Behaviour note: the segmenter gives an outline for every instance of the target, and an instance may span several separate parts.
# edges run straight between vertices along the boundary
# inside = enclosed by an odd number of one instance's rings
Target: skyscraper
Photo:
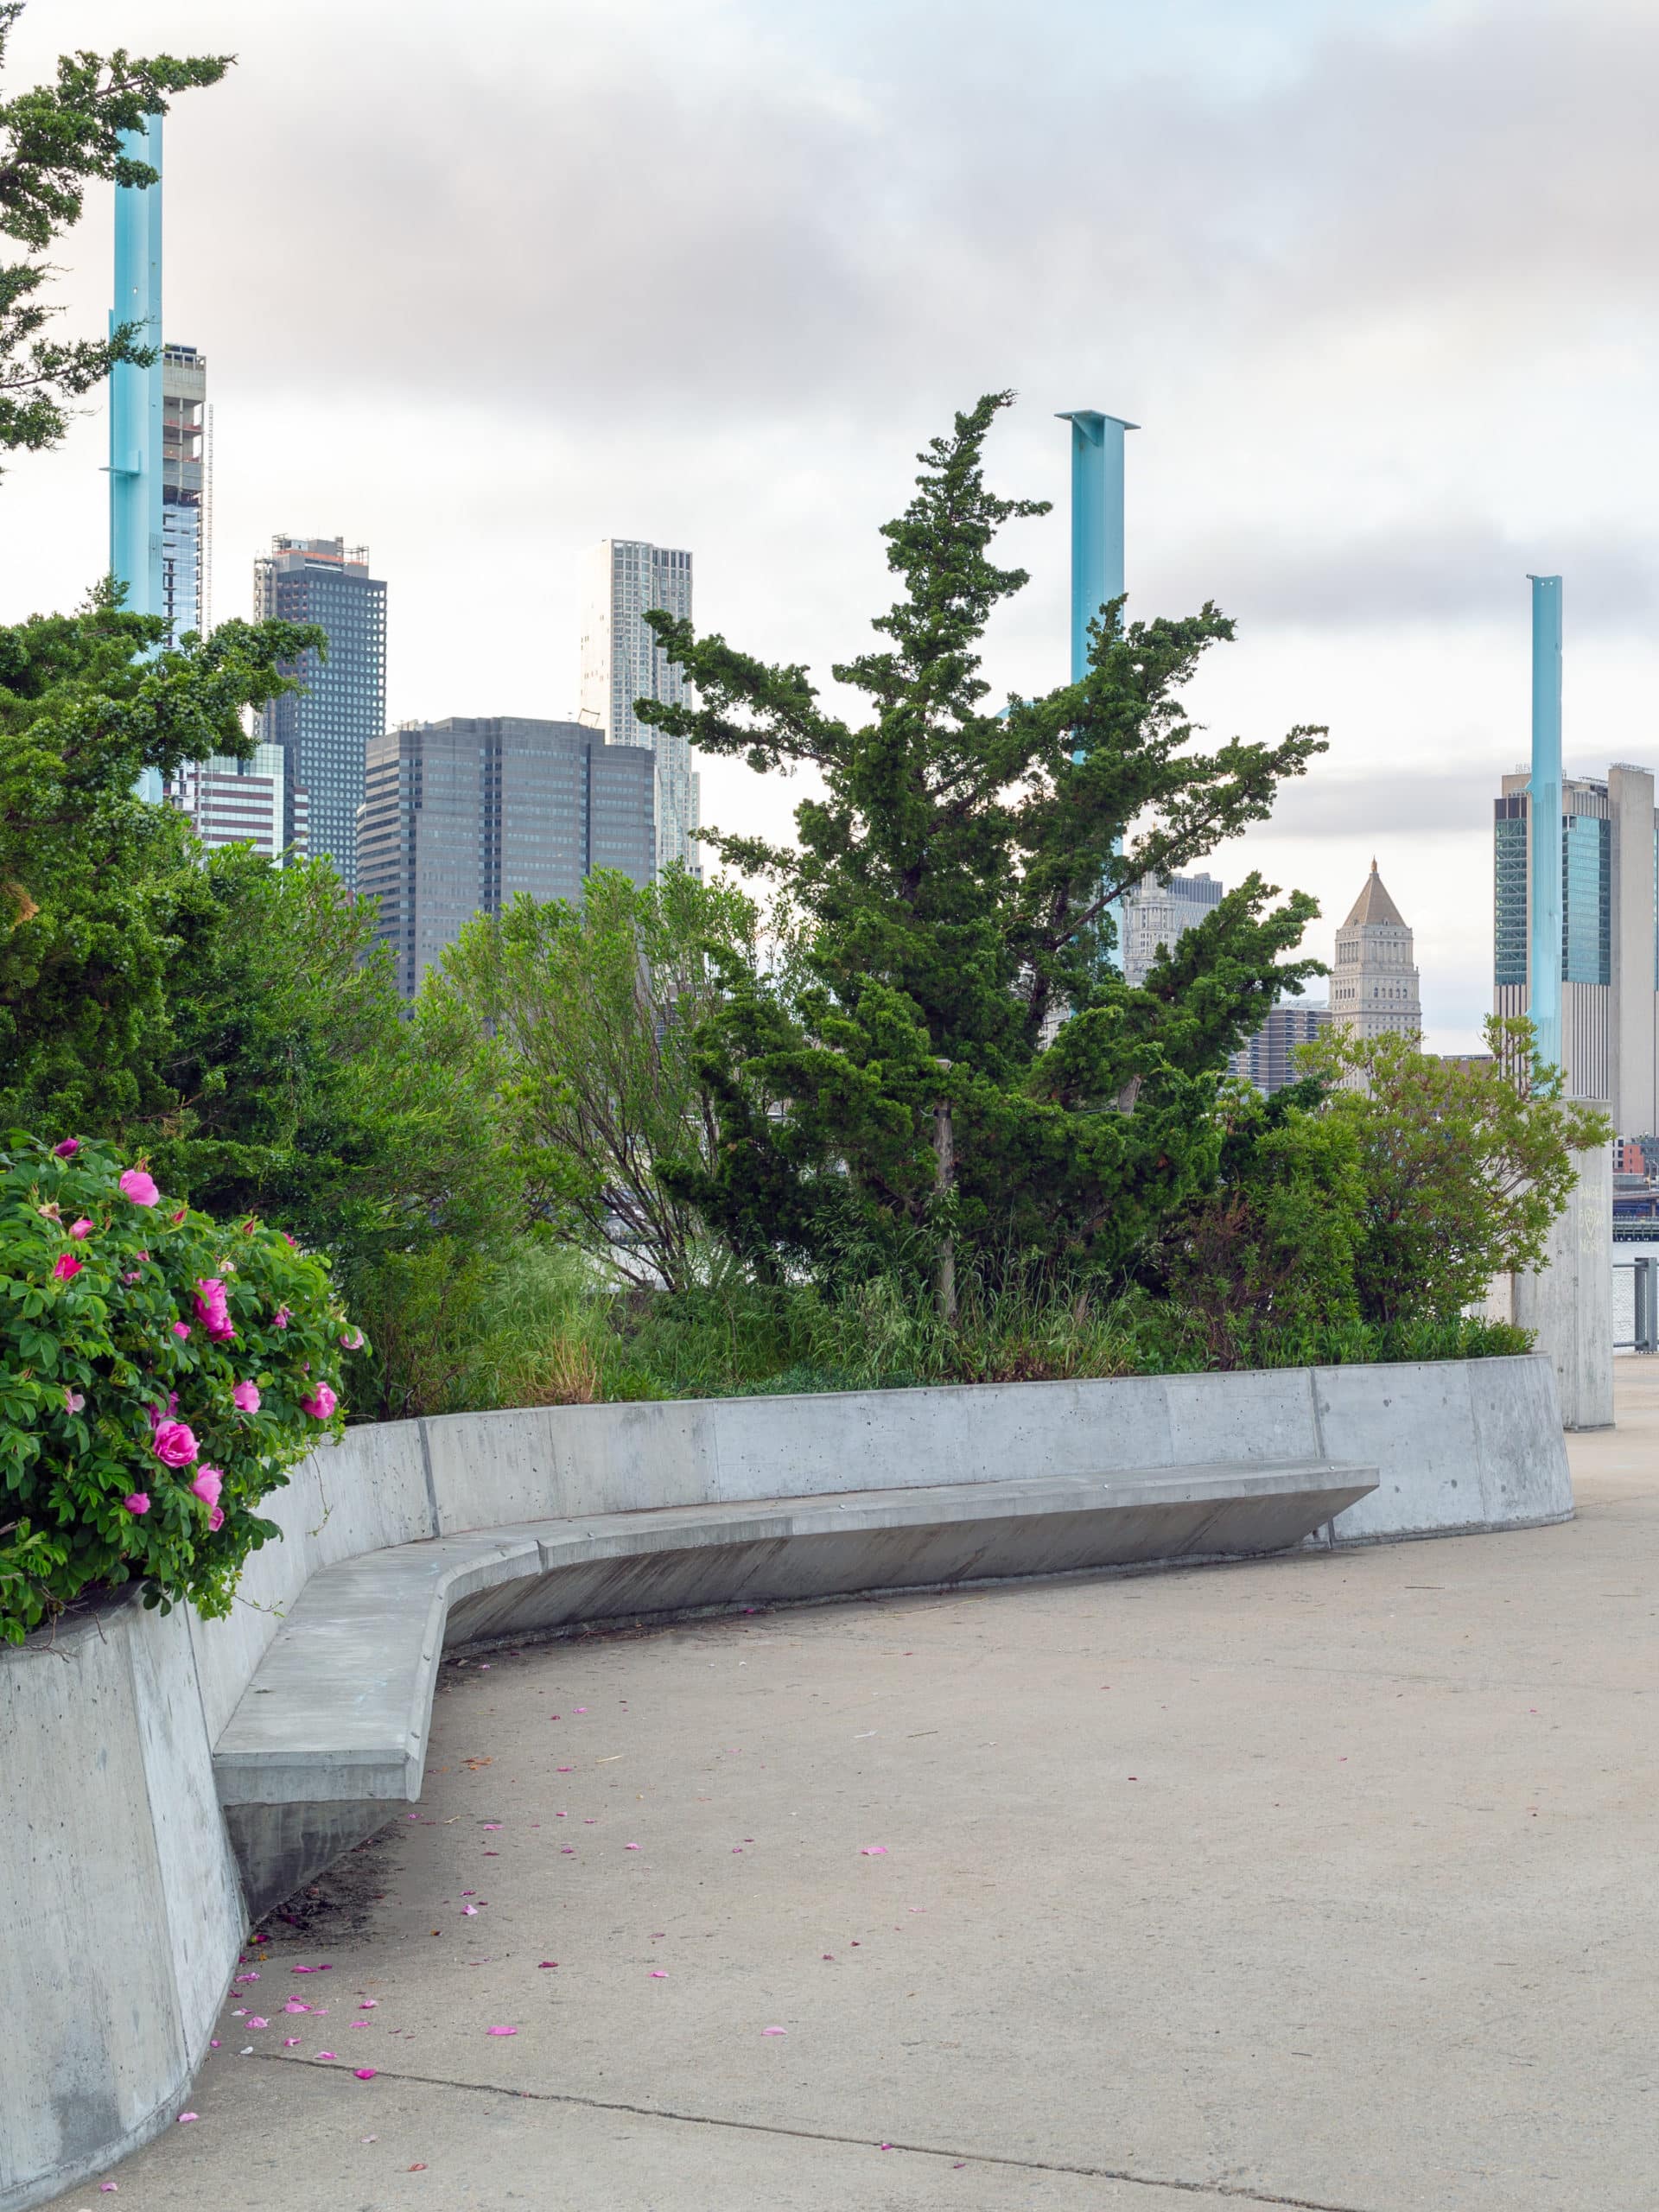
[[[256,736],[283,747],[289,783],[309,792],[311,852],[329,859],[348,887],[355,883],[358,810],[362,802],[368,744],[385,730],[386,585],[370,575],[367,548],[346,548],[342,539],[277,537],[255,565],[255,616],[318,624],[329,639],[326,660],[309,651],[290,672],[302,677],[302,690],[283,696],[254,718]]]
[[[1659,931],[1656,926],[1656,862],[1659,837],[1653,772],[1631,764],[1615,763],[1605,779],[1567,778],[1562,783],[1562,1060],[1567,1095],[1608,1102],[1618,1134],[1634,1139],[1653,1135],[1659,1125],[1659,1074],[1656,1069],[1656,982],[1659,978]],[[1494,1012],[1509,1017],[1527,1013],[1529,995],[1529,774],[1521,769],[1504,776],[1495,807]]]
[[[1335,970],[1331,982],[1331,1021],[1361,1039],[1388,1033],[1420,1036],[1422,1026],[1418,969],[1413,963],[1413,934],[1382,884],[1374,859],[1369,877],[1344,925],[1337,931]]]
[[[1204,871],[1190,876],[1177,874],[1164,880],[1145,879],[1124,895],[1122,920],[1123,974],[1128,984],[1139,986],[1155,963],[1160,946],[1172,950],[1184,933],[1217,905],[1223,894],[1223,884]]]
[[[407,724],[374,739],[368,750],[365,798],[358,818],[357,887],[379,902],[378,938],[393,950],[399,988],[408,997],[474,914],[498,912],[517,893],[579,902],[586,876],[599,868],[619,868],[641,885],[655,875],[652,756],[642,747],[608,746],[598,732],[577,723],[527,719],[452,717],[432,724]]]
[[[206,635],[210,628],[211,474],[205,358],[193,346],[167,343],[162,349],[162,608],[168,624],[168,643],[177,644],[188,631]]]
[[[670,664],[643,616],[656,608],[689,620],[692,613],[692,555],[639,541],[609,539],[592,549],[583,565],[582,604],[581,717],[613,744],[650,747],[655,757],[657,864],[659,870],[677,861],[695,873],[701,873],[701,849],[695,836],[699,822],[699,780],[689,744],[639,722],[633,704],[642,696],[675,705],[686,703],[690,692],[683,671]]]
[[[213,849],[245,842],[279,866],[289,849],[303,855],[308,846],[308,798],[304,789],[289,783],[283,751],[275,744],[260,744],[246,763],[225,756],[184,766],[168,793],[169,801],[189,817],[202,844]]]
[[[1294,1058],[1298,1046],[1313,1042],[1332,1016],[1325,1003],[1289,999],[1272,1007],[1260,1028],[1229,1060],[1229,1073],[1269,1095],[1298,1080],[1302,1072]]]

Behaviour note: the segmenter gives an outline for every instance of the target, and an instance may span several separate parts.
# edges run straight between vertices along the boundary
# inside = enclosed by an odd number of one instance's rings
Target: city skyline
[[[234,45],[244,59],[212,104],[180,114],[168,138],[168,325],[211,359],[219,437],[217,605],[245,607],[245,562],[275,527],[343,524],[373,544],[399,595],[390,720],[474,702],[476,656],[486,655],[494,709],[568,714],[579,696],[575,611],[582,550],[608,533],[696,548],[703,617],[744,648],[809,664],[835,706],[829,663],[861,649],[891,591],[873,527],[902,505],[918,446],[980,389],[1015,383],[1025,398],[993,454],[1001,486],[1065,499],[1066,457],[1046,410],[1086,398],[1142,423],[1129,454],[1130,611],[1182,613],[1211,594],[1241,620],[1241,644],[1211,657],[1193,702],[1213,730],[1266,737],[1303,718],[1332,723],[1332,753],[1265,824],[1209,858],[1230,882],[1250,867],[1320,898],[1328,933],[1379,835],[1404,841],[1389,883],[1417,928],[1431,1044],[1476,1047],[1491,986],[1489,807],[1497,778],[1527,750],[1527,569],[1566,575],[1567,767],[1592,772],[1659,676],[1649,523],[1659,477],[1645,433],[1642,207],[1653,161],[1635,97],[1659,29],[1630,6],[1319,7],[1184,10],[1179,28],[1105,6],[1066,79],[1015,67],[1030,28],[980,16],[962,50],[927,54],[914,8],[813,22],[784,4],[755,42],[746,3],[715,34],[648,3],[662,68],[644,80],[595,11],[480,5],[463,85],[445,81],[438,41],[402,41],[393,67],[403,97],[455,102],[485,168],[462,181],[431,162],[421,253],[403,251],[411,149],[359,111],[381,48],[369,12],[156,3],[147,36]],[[103,423],[89,415],[60,452],[8,476],[0,608],[15,618],[82,595],[103,543]],[[1033,586],[992,634],[987,673],[999,696],[1063,676],[1067,553],[1058,518],[1013,528],[1005,546]],[[298,155],[284,188],[284,248],[309,270],[303,307],[274,317],[235,247],[260,221],[276,144]],[[1107,154],[1085,199],[1135,207],[1134,224],[1079,225],[1074,253],[1031,250],[1073,186],[1073,100],[1093,103]],[[22,17],[13,48],[20,76],[47,74],[60,44],[109,44],[129,30],[114,7],[68,0]],[[784,831],[806,779],[767,788],[727,760],[704,766],[703,817],[727,829]],[[656,168],[594,190],[586,172],[620,103],[657,137],[685,189],[664,209]],[[63,244],[65,329],[101,329],[108,289],[106,201]],[[602,347],[560,341],[628,236],[645,257]],[[486,347],[411,349],[404,334],[435,273]],[[321,148],[353,147],[353,230],[343,243],[337,178]],[[960,129],[998,83],[996,143]],[[1263,180],[1242,203],[1209,188],[1221,168]],[[700,120],[698,86],[726,80],[720,131]],[[1587,192],[1606,213],[1586,257],[1575,212]],[[1543,136],[1555,156],[1542,194],[1525,150]],[[739,244],[708,264],[685,241],[726,232]],[[679,353],[665,373],[650,332],[674,326]],[[1447,222],[1446,179],[1480,175]],[[752,273],[734,298],[731,251]]]

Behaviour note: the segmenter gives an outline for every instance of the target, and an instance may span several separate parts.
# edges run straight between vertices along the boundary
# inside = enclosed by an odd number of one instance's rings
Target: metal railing
[[[1644,1353],[1659,1353],[1659,1262],[1651,1256],[1638,1256],[1630,1261],[1613,1262],[1614,1349]],[[1625,1299],[1624,1277],[1629,1277],[1629,1298]]]

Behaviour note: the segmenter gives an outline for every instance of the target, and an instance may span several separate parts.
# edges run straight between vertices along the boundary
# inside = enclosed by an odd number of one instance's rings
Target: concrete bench
[[[894,1489],[545,1520],[397,1545],[350,1558],[315,1573],[294,1603],[214,1748],[214,1777],[252,1912],[262,1913],[420,1795],[437,1666],[446,1643],[544,1635],[584,1624],[671,1618],[709,1607],[950,1586],[977,1580],[1265,1554],[1291,1548],[1377,1486],[1375,1470],[1325,1461],[1286,1461],[1262,1465],[1211,1465]]]

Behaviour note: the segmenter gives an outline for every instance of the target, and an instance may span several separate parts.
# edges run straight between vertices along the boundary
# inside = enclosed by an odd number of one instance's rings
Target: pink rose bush
[[[0,1157],[0,1640],[18,1642],[87,1589],[139,1581],[148,1605],[188,1601],[207,1616],[227,1613],[248,1553],[279,1533],[257,1507],[342,1414],[339,1395],[344,1348],[358,1338],[333,1291],[327,1265],[256,1218],[223,1225],[161,1190],[145,1162],[128,1163],[102,1142],[68,1136],[50,1146],[18,1139]]]

